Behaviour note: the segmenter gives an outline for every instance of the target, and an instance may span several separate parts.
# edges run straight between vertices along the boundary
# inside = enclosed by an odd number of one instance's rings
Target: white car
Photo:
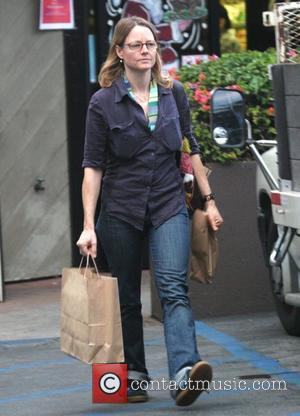
[[[245,119],[245,105],[243,96],[239,91],[219,88],[213,92],[211,102],[211,128],[213,141],[223,149],[240,148],[247,145],[258,163],[256,187],[258,211],[258,228],[267,266],[270,272],[270,287],[272,291],[278,315],[285,330],[291,335],[300,336],[300,205],[300,192],[291,190],[284,181],[279,179],[278,156],[276,142],[259,140],[255,142],[252,138],[250,123]],[[257,149],[257,144],[274,146],[260,155]]]
[[[290,335],[300,335],[300,298],[299,294],[300,280],[300,235],[296,232],[292,239],[287,252],[280,265],[269,265],[269,259],[274,246],[279,237],[284,231],[284,226],[275,224],[274,220],[274,216],[272,211],[277,210],[278,217],[278,210],[276,206],[272,207],[271,194],[271,189],[262,172],[258,167],[257,173],[256,188],[258,211],[258,215],[259,233],[267,264],[269,266],[271,286],[278,314],[283,326]],[[262,157],[271,173],[273,177],[278,180],[279,176],[278,172],[277,151],[277,147],[274,147],[263,153]]]

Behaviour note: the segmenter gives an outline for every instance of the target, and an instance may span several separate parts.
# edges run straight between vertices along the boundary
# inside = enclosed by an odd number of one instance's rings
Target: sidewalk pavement
[[[197,340],[202,358],[213,364],[215,385],[210,394],[203,393],[193,405],[187,408],[176,408],[168,390],[150,391],[150,402],[137,404],[91,404],[91,367],[60,352],[59,345],[59,316],[60,278],[18,283],[6,285],[6,302],[0,305],[0,416],[73,416],[82,415],[89,416],[117,414],[126,415],[142,414],[157,415],[173,415],[184,411],[191,415],[228,416],[288,415],[293,416],[300,415],[300,339],[287,336],[282,329],[274,313],[208,319],[204,321],[196,321]],[[167,360],[165,349],[162,324],[150,317],[150,275],[144,271],[142,289],[143,310],[145,329],[145,339],[147,366],[153,380],[168,379]],[[259,389],[255,388],[254,382],[261,383]],[[262,389],[262,381],[266,383]]]

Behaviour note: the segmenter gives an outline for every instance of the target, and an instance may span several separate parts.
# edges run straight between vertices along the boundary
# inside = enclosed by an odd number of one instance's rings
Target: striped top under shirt
[[[155,81],[151,81],[149,93],[148,108],[148,126],[151,132],[155,129],[158,113],[158,89],[157,85]],[[132,91],[132,88],[129,81],[125,78],[124,77],[124,81],[130,97],[135,101],[137,101]]]

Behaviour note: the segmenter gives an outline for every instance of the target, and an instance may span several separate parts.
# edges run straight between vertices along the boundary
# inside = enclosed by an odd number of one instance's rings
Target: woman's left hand
[[[210,225],[213,230],[214,231],[218,231],[220,227],[221,227],[223,223],[223,219],[217,208],[215,203],[214,200],[212,200],[205,203],[205,212],[206,212],[208,216],[208,220]]]

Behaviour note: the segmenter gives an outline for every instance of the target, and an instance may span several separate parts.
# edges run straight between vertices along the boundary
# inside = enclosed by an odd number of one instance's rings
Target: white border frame
[[[39,29],[42,30],[54,30],[69,29],[73,29],[75,28],[74,19],[74,7],[73,0],[69,0],[70,14],[71,19],[70,22],[66,23],[43,23],[43,18],[42,20],[43,14],[43,6],[44,0],[40,0],[39,22]]]

